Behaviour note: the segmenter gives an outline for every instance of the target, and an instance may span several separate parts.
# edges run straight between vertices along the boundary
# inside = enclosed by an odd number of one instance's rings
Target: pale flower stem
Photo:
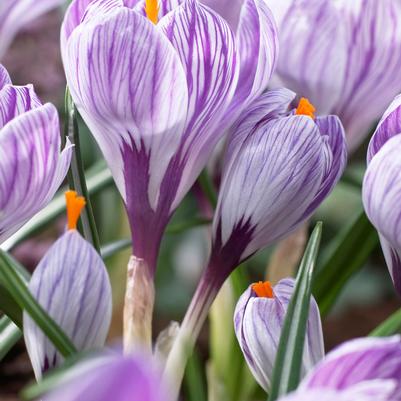
[[[128,264],[127,275],[127,281],[124,308],[124,333],[123,337],[124,353],[129,354],[139,349],[151,352],[152,346],[152,319],[155,295],[153,278],[151,276],[146,262],[142,259],[131,256]]]
[[[184,375],[186,365],[189,358],[193,351],[194,346],[199,335],[201,329],[208,315],[211,306],[220,288],[207,281],[205,274],[200,282],[185,316],[172,348],[167,359],[164,372],[166,381],[170,387],[171,394],[170,395],[173,401],[177,400]]]

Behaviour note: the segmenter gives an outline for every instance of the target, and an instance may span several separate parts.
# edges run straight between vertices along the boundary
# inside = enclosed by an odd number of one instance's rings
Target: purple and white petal
[[[242,295],[237,305],[234,315],[234,319],[236,335],[248,365],[259,384],[267,391],[269,389],[279,341],[287,308],[294,290],[295,281],[291,279],[283,279],[273,289],[273,298],[258,297],[251,287]],[[316,302],[312,298],[311,303],[304,349],[302,368],[302,375],[306,374],[313,366],[323,358],[324,350],[322,330],[319,311]]]
[[[389,139],[396,135],[401,134],[401,95],[398,95],[393,101],[388,108],[381,119],[378,125],[376,130],[371,139],[369,145],[367,158],[369,163],[373,157]]]
[[[174,210],[192,185],[205,165],[213,149],[222,137],[224,130],[220,125],[221,119],[231,102],[236,88],[239,66],[235,50],[235,39],[231,30],[225,21],[211,10],[203,6],[196,0],[188,0],[161,20],[158,26],[163,30],[166,36],[171,42],[180,58],[186,74],[189,94],[189,101],[185,132],[176,161],[183,173],[171,209]],[[174,175],[177,171],[171,171],[169,175]]]
[[[44,397],[43,401],[108,401],[112,400],[119,401],[171,401],[166,387],[162,382],[161,375],[159,369],[152,360],[150,356],[132,355],[127,356],[112,356],[96,362],[85,362],[77,367],[82,372],[79,377],[76,373],[70,380],[64,382],[61,386]]]
[[[3,65],[0,64],[0,91],[5,85],[10,84],[12,84],[12,82],[7,70],[6,69]]]
[[[240,63],[240,73],[236,91],[230,111],[238,116],[242,110],[265,90],[276,66],[278,55],[278,37],[276,25],[272,15],[264,0],[245,0],[241,9],[238,27],[236,33],[236,38]]]
[[[236,156],[229,161],[229,165],[224,172],[213,227],[214,243],[221,243],[221,247],[228,246],[237,252],[240,260],[244,260],[258,250],[274,242],[295,229],[308,209],[320,187],[326,168],[325,153],[321,151],[325,144],[317,126],[311,118],[304,116],[289,116],[260,122],[251,132],[244,132],[244,140]],[[243,237],[239,233],[247,227],[252,232],[245,248],[234,245],[236,237]],[[244,123],[236,129],[249,129]]]
[[[0,57],[2,57],[16,34],[28,24],[40,16],[53,9],[63,4],[65,0],[1,0],[0,5]]]
[[[29,286],[31,293],[52,318],[59,324],[61,328],[72,341],[79,351],[103,346],[108,332],[111,318],[111,287],[105,266],[101,258],[94,248],[86,241],[80,235],[76,230],[69,230],[50,248],[33,273]],[[63,361],[62,357],[39,327],[38,328],[28,314],[24,311],[24,338],[37,380],[48,369],[57,366]]]
[[[70,163],[72,150],[69,145],[60,153],[61,140],[58,115],[55,107],[49,104],[36,108],[21,115],[6,124],[0,131],[0,244],[38,212],[50,201],[66,176]]]
[[[111,169],[117,185],[125,201],[136,192],[148,194],[146,200],[151,207],[155,207],[158,199],[160,184],[166,169],[181,140],[187,107],[187,92],[185,75],[178,56],[167,39],[152,23],[128,8],[117,8],[116,10],[96,19],[96,23],[83,24],[74,30],[68,41],[64,64],[68,84],[77,107],[98,143]],[[128,166],[134,170],[137,178],[136,182],[125,182],[125,171]]]
[[[369,163],[363,182],[362,192],[364,208],[368,217],[379,233],[380,235],[384,253],[388,267],[394,283],[396,290],[401,293],[401,184],[401,160],[400,156],[401,148],[401,135],[397,135],[387,140],[387,141]]]
[[[361,383],[378,380],[387,380],[394,381],[396,385],[389,399],[393,401],[397,401],[401,400],[401,340],[400,336],[385,338],[365,338],[349,341],[328,354],[324,360],[318,364],[315,368],[300,385],[300,390],[309,389],[315,389],[324,388],[336,390],[345,390]]]
[[[11,120],[20,115],[35,108],[42,106],[42,105],[34,90],[32,85],[20,86],[14,86],[7,83],[0,91],[0,129]]]

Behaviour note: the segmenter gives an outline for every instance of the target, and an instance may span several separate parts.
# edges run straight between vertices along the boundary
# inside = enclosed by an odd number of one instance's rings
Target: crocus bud
[[[292,278],[282,279],[276,286],[272,287],[270,282],[260,282],[251,285],[239,299],[234,315],[235,332],[239,343],[249,367],[258,383],[267,391],[269,389],[278,346],[287,308],[294,290],[295,282]],[[304,376],[324,355],[323,337],[319,309],[313,297],[310,306],[310,312],[307,327],[307,334],[304,349],[302,371]]]
[[[124,357],[120,355],[114,355],[102,357],[97,361],[92,361],[84,362],[74,367],[68,378],[63,380],[60,386],[48,394],[42,399],[46,401],[128,401],[170,401],[167,390],[161,379],[159,368],[149,356],[139,355],[136,354]]]
[[[364,207],[367,215],[379,234],[381,244],[388,268],[396,290],[401,294],[401,229],[399,222],[401,215],[401,161],[400,157],[401,147],[401,96],[398,96],[389,107],[383,116],[370,142],[368,152],[368,165],[363,182],[362,192]]]
[[[94,248],[85,240],[81,236],[75,228],[80,211],[86,201],[81,197],[77,197],[75,192],[70,191],[66,194],[68,219],[68,231],[50,248],[33,273],[29,286],[30,291],[40,304],[55,321],[72,341],[78,350],[90,349],[103,346],[108,332],[111,318],[111,287],[105,266],[101,258]],[[25,343],[31,360],[36,378],[40,379],[44,371],[60,364],[63,358],[46,336],[25,311],[23,321]]]

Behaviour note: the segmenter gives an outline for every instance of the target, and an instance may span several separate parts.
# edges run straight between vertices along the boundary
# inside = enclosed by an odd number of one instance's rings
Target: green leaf
[[[54,345],[59,352],[65,357],[72,355],[77,351],[71,341],[54,321],[38,303],[29,290],[26,284],[17,271],[17,268],[12,264],[11,259],[4,251],[0,251],[0,280],[7,289],[13,298],[19,305],[23,309],[27,312]]]
[[[334,304],[340,292],[351,277],[364,266],[369,256],[379,244],[379,240],[376,230],[371,224],[363,211],[361,211],[355,220],[343,229],[336,237],[329,246],[328,250],[324,256],[322,263],[318,263],[319,268],[317,272],[313,293],[319,305],[320,311],[322,316],[326,315]]]
[[[9,317],[3,316],[0,320],[0,362],[5,356],[9,351],[19,340],[22,336],[21,330],[13,323]]]
[[[1,249],[8,251],[21,242],[44,227],[50,222],[65,212],[65,202],[64,193],[66,189],[62,189],[59,193],[47,206],[27,223],[15,234],[1,245]],[[99,164],[94,165],[88,172],[88,177],[87,181],[88,191],[91,194],[95,194],[114,183],[110,172],[108,168],[104,167],[104,163],[101,163],[103,167],[99,169],[100,162]]]
[[[194,350],[193,354],[189,359],[186,368],[185,375],[184,379],[187,390],[187,401],[207,401],[206,386],[202,363],[196,350]]]
[[[207,198],[209,202],[213,209],[215,209],[217,204],[217,195],[212,181],[206,169],[204,169],[200,175],[198,179],[199,184],[204,194]]]
[[[384,337],[391,336],[397,334],[401,334],[401,309],[395,312],[381,324],[372,331],[368,336],[377,337]]]
[[[302,359],[308,319],[310,307],[311,294],[314,269],[320,243],[322,228],[322,223],[318,222],[311,236],[302,259],[296,281],[294,292],[289,303],[283,326],[274,367],[269,401],[273,401],[295,389],[299,383],[301,375]]]
[[[84,167],[81,154],[80,146],[79,131],[77,119],[77,111],[67,86],[65,93],[65,104],[66,118],[63,141],[64,143],[67,137],[73,145],[74,145],[70,168],[68,175],[68,180],[70,189],[77,191],[79,195],[83,195],[86,201],[85,207],[81,214],[81,221],[83,229],[83,235],[85,239],[91,243],[98,252],[100,252],[100,243],[90,198],[86,182]]]

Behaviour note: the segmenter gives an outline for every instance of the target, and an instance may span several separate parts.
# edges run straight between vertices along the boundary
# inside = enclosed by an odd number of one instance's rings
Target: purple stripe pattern
[[[214,273],[220,275],[223,281],[236,266],[257,251],[284,237],[296,228],[309,217],[333,188],[344,170],[346,162],[346,148],[343,127],[336,116],[321,117],[314,119],[304,115],[295,115],[290,104],[296,94],[284,89],[267,92],[254,102],[230,130],[228,148],[224,164],[222,181],[213,226],[213,243],[209,269],[217,269]]]
[[[214,148],[226,132],[228,127],[248,103],[265,89],[276,63],[277,41],[276,29],[270,13],[262,0],[247,0],[242,3],[240,23],[235,33],[222,16],[195,0],[161,0],[158,25],[151,23],[144,14],[144,1],[100,0],[76,0],[71,3],[64,20],[61,37],[62,54],[68,84],[77,107],[101,148],[126,205],[132,231],[133,249],[136,257],[144,259],[154,273],[160,241],[166,225],[174,211],[201,172]]]
[[[281,332],[288,305],[294,290],[295,283],[294,279],[284,279],[273,287],[274,298],[258,297],[251,285],[239,299],[234,315],[234,326],[238,341],[248,365],[258,383],[267,391],[270,387],[271,378]],[[313,297],[311,303],[304,349],[302,372],[303,377],[318,362],[324,357],[324,350],[323,337],[319,309]]]
[[[401,295],[401,181],[401,161],[400,157],[401,147],[401,135],[395,135],[391,137],[391,133],[388,133],[390,137],[373,157],[370,162],[364,177],[362,190],[363,202],[366,213],[370,220],[377,230],[379,234],[383,252],[396,290]],[[380,138],[385,138],[387,131],[383,136],[382,132]],[[370,144],[375,143],[375,136]]]
[[[12,86],[5,69],[0,68],[0,78],[5,85],[0,91],[0,243],[2,243],[45,206],[52,198],[64,179],[70,164],[72,148],[68,146],[60,153],[61,144],[59,122],[57,111],[53,105],[49,104],[42,105],[31,86]]]
[[[318,115],[331,114],[338,115],[344,125],[350,151],[354,150],[369,133],[372,126],[384,111],[386,106],[401,89],[401,2],[397,0],[358,0],[354,1],[342,0],[333,2],[332,0],[266,0],[278,24],[280,41],[280,55],[276,73],[275,83],[281,86],[285,86],[310,99],[316,106]]]
[[[0,58],[2,57],[8,48],[16,34],[27,25],[34,20],[49,11],[63,4],[65,0],[0,0]]]
[[[60,326],[73,342],[79,351],[103,346],[108,332],[111,318],[111,287],[105,266],[101,258],[94,248],[86,241],[80,235],[76,230],[69,230],[50,248],[33,273],[29,286],[30,291],[39,303]],[[24,311],[23,321],[25,342],[33,367],[36,378],[41,378],[43,372],[60,364],[64,360],[42,331],[33,321],[28,314]]]
[[[118,355],[109,355],[88,362],[84,362],[74,367],[71,378],[64,380],[64,383],[43,398],[43,401],[150,401],[170,401],[165,387],[162,383],[159,369],[150,358],[149,356],[137,355],[122,356]]]

